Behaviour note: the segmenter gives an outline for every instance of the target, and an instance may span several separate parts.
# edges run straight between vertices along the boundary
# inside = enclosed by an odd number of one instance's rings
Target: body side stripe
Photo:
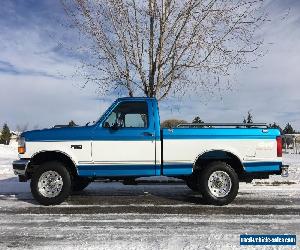
[[[280,171],[280,170],[282,166],[282,162],[244,162],[243,164],[246,172],[265,172],[276,171]]]
[[[277,138],[271,135],[269,136],[265,135],[164,135],[163,139],[165,140],[186,139],[190,140],[195,139],[211,140],[220,139],[237,140],[244,139],[273,139]]]
[[[169,136],[164,136],[163,140],[193,140],[197,139],[208,140],[219,140],[217,139],[226,140],[243,140],[254,139],[258,140],[269,139],[275,139],[275,137],[273,136],[248,135],[171,135]],[[92,140],[93,141],[152,141],[155,139],[152,137],[142,137],[138,138],[138,137],[125,136],[115,137],[113,138],[109,136],[103,136],[103,137],[95,139]],[[83,139],[77,139],[79,138],[73,139],[75,140],[68,138],[64,139],[58,140],[40,140],[42,139],[36,140],[28,140],[28,142],[63,142],[82,141],[92,141],[91,140],[87,139],[89,140]]]

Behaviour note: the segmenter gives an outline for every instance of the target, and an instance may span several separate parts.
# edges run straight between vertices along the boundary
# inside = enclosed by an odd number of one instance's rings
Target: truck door
[[[94,170],[94,174],[97,176],[148,176],[155,175],[155,148],[154,119],[152,113],[152,103],[145,100],[143,101],[133,101],[123,100],[118,103],[99,125],[95,130],[92,143],[92,155]]]

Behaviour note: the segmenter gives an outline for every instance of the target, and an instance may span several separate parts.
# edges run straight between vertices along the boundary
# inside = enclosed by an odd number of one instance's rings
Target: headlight
[[[20,137],[18,140],[18,153],[20,154],[24,154],[26,152],[25,143],[25,139],[24,137]]]

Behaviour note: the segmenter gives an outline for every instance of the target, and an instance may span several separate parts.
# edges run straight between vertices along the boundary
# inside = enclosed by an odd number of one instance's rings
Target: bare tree
[[[25,124],[17,124],[16,127],[16,131],[22,133],[26,131],[28,131],[29,124],[27,123]]]
[[[185,120],[175,119],[168,119],[166,120],[165,120],[161,123],[161,127],[164,128],[172,128],[176,127],[180,124],[189,123]]]
[[[105,0],[61,0],[66,13],[71,19],[73,26],[79,29],[80,33],[88,38],[89,43],[81,47],[81,51],[87,52],[81,71],[86,79],[85,85],[90,82],[96,82],[101,92],[114,91],[127,91],[129,96],[142,94],[151,97],[164,98],[171,93],[182,94],[189,90],[194,92],[205,90],[214,91],[232,71],[258,58],[261,54],[262,39],[256,35],[261,26],[267,21],[263,6],[263,0]]]

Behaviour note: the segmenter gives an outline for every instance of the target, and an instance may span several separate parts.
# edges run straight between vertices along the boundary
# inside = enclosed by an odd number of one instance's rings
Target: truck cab
[[[156,98],[139,98],[119,98],[110,106],[97,122],[91,126],[58,128],[30,131],[23,133],[19,141],[19,159],[13,163],[13,168],[20,181],[31,180],[31,190],[35,199],[42,204],[47,205],[59,204],[65,200],[72,191],[79,191],[85,188],[91,181],[101,178],[107,178],[115,180],[126,180],[141,177],[166,175],[183,179],[192,190],[201,194],[209,202],[216,205],[222,205],[230,203],[237,196],[239,181],[250,181],[254,178],[267,178],[271,174],[280,174],[287,175],[288,166],[282,166],[281,139],[279,130],[260,126],[254,124],[250,129],[241,123],[237,129],[237,124],[209,124],[183,124],[179,127],[173,128],[161,128],[158,104]]]

